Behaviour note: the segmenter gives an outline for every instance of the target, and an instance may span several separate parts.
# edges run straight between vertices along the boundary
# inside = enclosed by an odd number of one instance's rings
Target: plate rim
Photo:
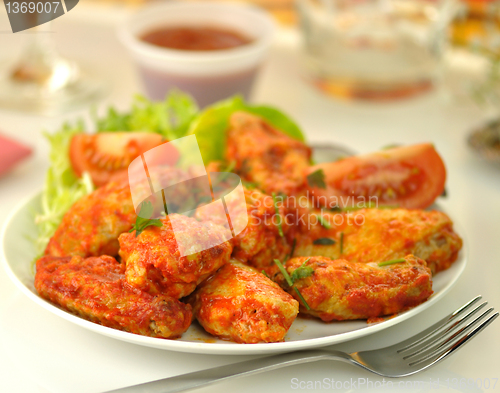
[[[245,345],[230,343],[214,343],[183,341],[176,339],[165,339],[143,336],[111,328],[89,321],[65,311],[42,298],[25,285],[12,269],[6,254],[6,245],[7,231],[15,216],[19,214],[37,199],[42,197],[40,190],[24,198],[17,204],[7,217],[0,232],[1,263],[9,278],[27,297],[46,310],[76,325],[108,337],[131,343],[163,350],[179,352],[220,355],[248,355],[271,354],[289,352],[300,350],[318,348],[336,344],[367,336],[394,326],[415,316],[435,304],[446,295],[461,277],[467,265],[467,249],[465,240],[458,258],[461,265],[451,281],[446,284],[437,294],[433,293],[430,298],[423,303],[394,317],[379,323],[375,323],[363,328],[329,336],[293,341],[289,341],[274,343],[261,343]],[[453,227],[461,229],[460,225],[453,219]],[[460,235],[463,239],[464,235],[460,229]]]

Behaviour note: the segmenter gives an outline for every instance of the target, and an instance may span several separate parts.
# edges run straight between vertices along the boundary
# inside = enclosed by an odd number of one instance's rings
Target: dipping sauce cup
[[[239,93],[248,99],[254,81],[272,40],[275,29],[274,20],[264,11],[251,5],[224,3],[201,3],[191,2],[187,3],[165,2],[147,6],[134,15],[119,28],[119,37],[133,56],[142,79],[148,96],[155,100],[163,100],[170,89],[176,88],[191,94],[202,107]],[[232,31],[247,38],[251,42],[229,49],[203,50],[192,50],[174,49],[152,44],[144,41],[145,36],[155,31],[176,28],[211,28]]]

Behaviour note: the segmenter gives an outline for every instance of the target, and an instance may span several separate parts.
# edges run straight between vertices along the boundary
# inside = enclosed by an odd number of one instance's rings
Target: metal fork
[[[184,391],[204,386],[232,378],[251,375],[288,366],[322,360],[340,360],[356,365],[374,373],[386,377],[402,377],[414,374],[430,367],[451,355],[485,328],[498,316],[498,312],[492,314],[493,308],[486,309],[478,316],[473,317],[488,303],[477,304],[482,296],[478,296],[454,312],[424,331],[406,340],[391,346],[374,350],[349,353],[338,351],[314,350],[292,352],[218,367],[110,391],[107,393],[171,393]]]

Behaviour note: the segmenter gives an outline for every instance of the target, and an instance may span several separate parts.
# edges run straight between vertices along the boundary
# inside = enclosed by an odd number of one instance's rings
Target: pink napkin
[[[23,145],[18,142],[4,136],[0,134],[0,176],[1,176],[10,170],[14,166],[19,162],[29,156],[32,152],[31,148]]]

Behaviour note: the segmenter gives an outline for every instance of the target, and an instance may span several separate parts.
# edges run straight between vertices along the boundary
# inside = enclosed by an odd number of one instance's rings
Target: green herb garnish
[[[398,258],[400,259],[397,259],[385,261],[378,263],[378,265],[379,267],[386,266],[394,264],[406,262],[406,259],[402,258]]]
[[[344,232],[341,232],[340,235],[340,255],[344,254],[343,253],[344,243]]]
[[[281,214],[280,216],[278,205],[277,207],[277,202],[275,193],[273,191],[272,195],[275,213],[276,217],[277,215],[278,225],[279,236],[284,237],[284,231],[283,233]]]
[[[317,215],[318,220],[322,226],[326,229],[331,229],[331,227],[330,223],[323,218],[321,214],[319,215]]]
[[[163,222],[159,219],[152,219],[151,217],[154,211],[152,203],[149,201],[145,201],[140,204],[140,210],[135,223],[128,233],[136,231],[135,237],[138,237],[146,227],[150,226],[163,227]]]
[[[278,259],[274,259],[274,261],[283,275],[288,285],[293,288],[308,311],[311,309],[310,307],[298,289],[294,285],[295,281],[304,278],[311,276],[315,271],[310,267],[304,265],[309,261],[309,257],[302,265],[293,272],[291,276],[288,273],[282,263]]]
[[[291,278],[283,265],[280,260],[276,259],[274,259],[274,261],[278,267],[280,271],[283,275],[285,279],[289,286],[292,286],[293,284]]]
[[[263,270],[260,272],[269,279],[270,279],[269,275]]]
[[[306,266],[306,263],[312,258],[308,258],[299,268],[295,269],[290,277],[292,282],[295,283],[297,280],[311,276],[314,272],[313,268],[309,266]]]
[[[307,176],[307,181],[310,187],[315,187],[323,189],[326,189],[325,176],[324,172],[322,169],[318,169]]]
[[[332,245],[336,244],[336,241],[334,239],[328,238],[320,238],[313,241],[314,246],[315,245]]]
[[[308,310],[312,309],[310,307],[298,289],[294,285],[293,287],[294,291],[295,291],[306,308]]]

